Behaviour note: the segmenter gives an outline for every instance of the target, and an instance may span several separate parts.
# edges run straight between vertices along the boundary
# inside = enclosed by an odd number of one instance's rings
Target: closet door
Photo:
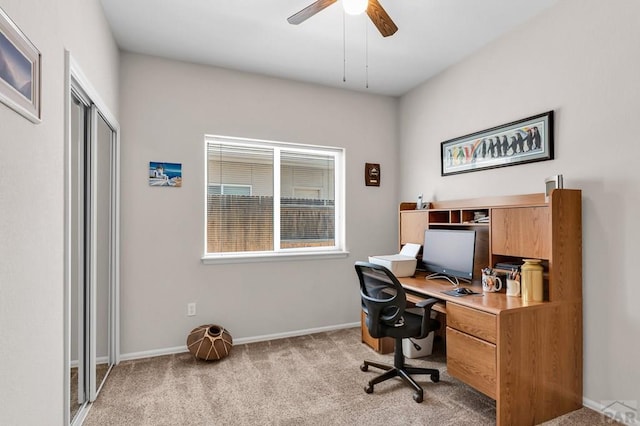
[[[71,203],[69,211],[70,217],[70,260],[71,264],[70,285],[70,416],[72,420],[88,399],[87,389],[88,385],[87,374],[88,369],[86,343],[86,317],[87,313],[85,305],[86,295],[85,286],[86,280],[85,239],[85,173],[86,145],[89,138],[90,108],[78,93],[74,92],[71,96],[70,119],[71,124],[70,175]]]
[[[110,345],[113,294],[112,289],[113,217],[112,197],[114,193],[112,176],[115,133],[95,107],[91,106],[91,133],[88,180],[87,185],[89,189],[88,196],[89,203],[86,220],[88,225],[87,245],[90,249],[87,257],[88,261],[89,279],[87,304],[90,308],[88,317],[90,334],[89,345],[89,400],[94,402],[98,391],[113,363]]]
[[[67,226],[68,291],[69,357],[69,424],[80,425],[86,415],[89,403],[95,400],[112,366],[118,362],[118,270],[119,266],[118,239],[118,124],[109,113],[103,113],[84,89],[85,85],[76,80],[72,71],[70,89],[69,115],[68,198]]]
[[[95,401],[99,389],[113,363],[109,356],[109,333],[111,294],[111,285],[112,215],[111,202],[112,194],[111,171],[112,167],[111,148],[114,139],[112,130],[98,111],[96,107],[91,105],[91,136],[89,144],[87,163],[86,195],[87,205],[85,219],[87,226],[86,245],[89,249],[86,254],[88,275],[86,303],[88,307],[87,321],[89,326],[88,353],[88,381],[89,401]]]

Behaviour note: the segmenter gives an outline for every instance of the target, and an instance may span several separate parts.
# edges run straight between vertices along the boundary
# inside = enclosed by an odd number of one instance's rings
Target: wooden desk
[[[414,302],[430,297],[441,299],[446,303],[446,335],[447,367],[448,373],[496,400],[496,425],[522,425],[537,424],[582,407],[581,377],[577,377],[581,372],[574,363],[578,350],[572,346],[573,342],[562,338],[568,328],[577,334],[581,324],[581,311],[578,306],[567,307],[563,304],[551,302],[525,302],[519,297],[510,297],[503,293],[482,293],[481,286],[467,286],[482,294],[457,297],[442,293],[453,288],[451,284],[443,280],[426,280],[422,274],[412,278],[398,278],[407,292],[407,299]]]
[[[502,293],[457,297],[441,293],[452,288],[449,283],[439,280],[426,280],[422,277],[399,279],[409,292],[408,298],[414,302],[424,297],[435,297],[445,301],[446,307],[441,305],[435,310],[446,311],[447,368],[449,373],[496,400],[497,404],[496,421],[498,425],[525,425],[538,424],[582,407],[582,209],[581,190],[556,189],[546,201],[544,193],[432,202],[429,209],[416,210],[416,203],[404,202],[399,205],[399,246],[409,243],[424,244],[425,229],[472,229],[477,233],[473,277],[479,281],[481,268],[501,262],[520,262],[526,258],[541,259],[544,269],[544,302],[523,302],[521,298],[509,297]],[[481,223],[474,220],[478,214],[490,219]]]

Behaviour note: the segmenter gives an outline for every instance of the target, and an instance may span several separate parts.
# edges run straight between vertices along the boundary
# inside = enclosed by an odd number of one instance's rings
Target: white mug
[[[482,273],[482,286],[484,292],[499,292],[502,288],[502,282],[500,278],[494,273],[490,274]]]
[[[518,280],[511,279],[507,279],[506,290],[506,294],[509,296],[520,296],[520,281]]]

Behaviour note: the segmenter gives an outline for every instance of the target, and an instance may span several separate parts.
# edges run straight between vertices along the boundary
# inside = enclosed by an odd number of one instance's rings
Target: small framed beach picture
[[[181,187],[182,183],[182,163],[155,162],[149,162],[149,186],[174,187]]]
[[[0,7],[0,101],[34,123],[39,123],[41,119],[40,83],[41,75],[41,54],[4,11]]]

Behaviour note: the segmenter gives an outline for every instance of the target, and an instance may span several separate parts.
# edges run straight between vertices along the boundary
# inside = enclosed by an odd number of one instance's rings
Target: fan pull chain
[[[343,11],[343,82],[346,82],[346,12]]]
[[[368,90],[369,86],[369,53],[368,32],[368,23],[365,19],[365,40],[366,44],[365,49],[365,69],[366,87]]]

